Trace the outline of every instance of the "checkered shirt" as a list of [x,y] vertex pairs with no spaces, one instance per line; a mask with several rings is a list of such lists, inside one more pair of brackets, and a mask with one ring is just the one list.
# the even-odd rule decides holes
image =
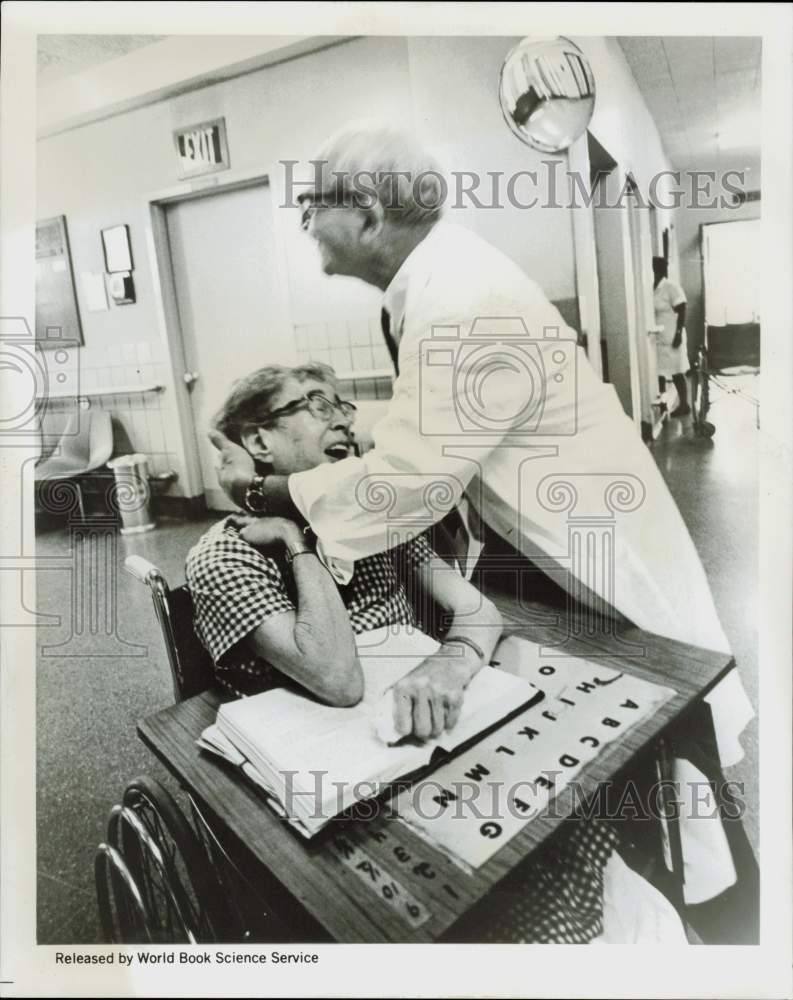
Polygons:
[[[297,594],[291,570],[283,558],[266,555],[243,540],[238,530],[226,519],[211,527],[187,555],[186,578],[194,602],[196,632],[214,661],[217,682],[236,697],[255,693],[284,683],[285,678],[266,661],[250,653],[242,641],[273,614],[296,610]],[[339,589],[354,632],[358,634],[391,624],[417,624],[409,593],[412,571],[433,557],[433,552],[424,534],[389,551],[358,560],[351,581]]]
[[609,859],[619,845],[617,833],[608,822],[594,818],[576,818],[564,823],[551,842],[511,872],[482,903],[470,911],[452,939],[457,942],[553,944],[583,944],[591,942],[603,932],[603,904],[604,870]]

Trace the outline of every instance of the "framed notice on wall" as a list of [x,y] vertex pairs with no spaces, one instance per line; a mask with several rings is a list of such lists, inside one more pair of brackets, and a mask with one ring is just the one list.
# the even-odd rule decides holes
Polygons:
[[101,233],[105,262],[105,269],[107,273],[130,272],[133,268],[128,225],[118,225],[103,229]]
[[35,312],[37,345],[43,349],[57,344],[59,338],[83,344],[83,338],[75,288],[65,216],[58,216],[36,222],[36,291]]
[[174,139],[178,162],[178,179],[186,179],[223,170],[229,168],[229,158],[226,137],[225,118],[216,119],[173,131]]

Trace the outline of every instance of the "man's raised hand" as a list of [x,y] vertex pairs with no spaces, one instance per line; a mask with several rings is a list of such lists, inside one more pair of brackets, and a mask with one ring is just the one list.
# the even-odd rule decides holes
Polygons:
[[218,451],[218,464],[216,470],[220,485],[229,498],[239,506],[243,506],[246,491],[255,474],[255,467],[253,459],[243,447],[233,442],[219,430],[213,429],[209,434],[210,441]]

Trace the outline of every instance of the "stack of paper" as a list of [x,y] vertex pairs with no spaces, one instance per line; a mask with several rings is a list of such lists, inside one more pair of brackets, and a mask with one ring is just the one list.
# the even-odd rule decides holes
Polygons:
[[199,744],[226,757],[275,798],[292,823],[306,836],[312,836],[335,816],[359,800],[378,796],[390,783],[429,764],[435,749],[451,752],[539,696],[537,689],[524,679],[486,667],[479,671],[466,689],[462,711],[455,729],[425,743],[410,739],[391,747],[378,738],[375,723],[378,703],[392,685],[438,649],[438,643],[418,631],[380,629],[360,638],[359,655],[364,671],[365,694],[361,703],[353,708],[333,708],[286,689],[276,689],[220,706],[216,725],[205,731]]

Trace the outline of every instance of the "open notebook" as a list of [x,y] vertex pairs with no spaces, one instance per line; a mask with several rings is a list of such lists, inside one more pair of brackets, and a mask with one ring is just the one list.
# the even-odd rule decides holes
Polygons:
[[360,800],[380,794],[389,783],[428,766],[437,750],[450,753],[528,704],[543,697],[536,687],[524,679],[486,666],[478,672],[466,689],[462,711],[454,729],[424,744],[411,739],[389,746],[377,734],[378,704],[391,686],[439,648],[438,643],[417,630],[383,628],[360,636],[357,640],[364,676],[365,693],[362,702],[353,708],[332,708],[282,687],[220,706],[216,724],[204,731],[198,742],[205,749],[218,753],[238,766],[275,800],[275,806],[305,837],[313,836],[338,814]]

